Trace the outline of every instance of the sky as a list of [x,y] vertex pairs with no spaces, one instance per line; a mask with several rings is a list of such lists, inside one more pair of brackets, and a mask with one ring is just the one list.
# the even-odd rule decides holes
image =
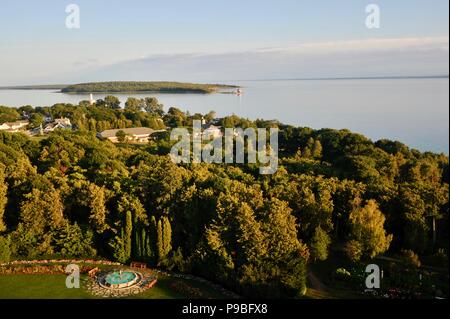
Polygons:
[[[0,86],[13,85],[48,84],[114,80],[167,80],[209,82],[260,79],[371,76],[424,75],[448,75],[449,38],[448,0],[344,0],[271,0],[225,0],[172,0],[164,1],[70,0],[10,1],[0,0]],[[376,3],[380,9],[380,28],[370,29],[366,27],[366,5]],[[80,29],[66,28],[66,7],[75,3],[80,9]]]

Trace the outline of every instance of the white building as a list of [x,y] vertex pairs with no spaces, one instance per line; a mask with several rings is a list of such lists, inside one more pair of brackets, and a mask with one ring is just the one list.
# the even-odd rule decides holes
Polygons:
[[203,138],[212,138],[214,139],[222,136],[222,134],[221,127],[210,124],[206,124],[202,125],[202,127],[203,130],[202,135]]
[[163,131],[165,130],[154,130],[150,128],[144,127],[140,127],[136,128],[132,128],[114,129],[106,130],[96,135],[100,138],[107,139],[114,143],[120,142],[117,136],[118,131],[122,131],[126,134],[125,139],[128,141],[139,143],[148,143],[150,136],[154,133]]
[[44,133],[50,133],[57,129],[72,129],[72,125],[69,118],[59,118],[57,120],[56,118],[53,122],[46,125],[45,126],[43,130]]
[[54,123],[58,124],[62,124],[66,126],[70,126],[71,127],[72,125],[70,119],[66,118],[59,118],[54,120]]
[[23,120],[21,121],[11,122],[7,122],[0,125],[0,130],[2,130],[10,132],[17,132],[22,129],[26,127],[29,123],[27,120]]

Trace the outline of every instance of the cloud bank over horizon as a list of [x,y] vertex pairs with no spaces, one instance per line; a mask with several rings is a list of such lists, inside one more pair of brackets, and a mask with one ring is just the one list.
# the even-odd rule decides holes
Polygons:
[[88,78],[82,75],[76,79],[80,81],[92,80],[96,81],[107,80],[169,80],[192,81],[223,81],[261,79],[332,77],[377,76],[447,75],[449,66],[449,37],[430,38],[371,39],[335,42],[304,43],[293,46],[277,48],[264,48],[239,52],[214,53],[168,54],[151,55],[143,58],[126,61],[100,67],[90,71],[86,74]]
[[197,53],[163,54],[140,54],[141,58],[135,58],[102,65],[100,56],[89,56],[82,60],[72,61],[62,73],[54,72],[31,78],[15,78],[13,83],[7,83],[8,75],[0,75],[0,85],[56,83],[65,83],[126,80],[145,81],[167,80],[172,81],[228,81],[262,79],[283,79],[306,78],[339,77],[405,76],[448,75],[449,63],[449,36],[441,37],[380,38],[355,40],[303,43],[282,47],[257,48],[252,50],[216,53],[201,52]]

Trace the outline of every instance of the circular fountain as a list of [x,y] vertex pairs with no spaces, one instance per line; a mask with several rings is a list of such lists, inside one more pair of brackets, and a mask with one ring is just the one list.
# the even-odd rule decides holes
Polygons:
[[98,282],[101,287],[109,289],[120,289],[129,288],[134,286],[141,282],[142,276],[139,272],[131,271],[114,270],[100,276]]

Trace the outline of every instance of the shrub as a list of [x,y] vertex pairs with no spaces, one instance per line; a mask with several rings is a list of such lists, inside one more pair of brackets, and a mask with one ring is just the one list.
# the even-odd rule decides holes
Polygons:
[[10,244],[11,242],[9,237],[0,237],[0,262],[2,263],[6,263],[10,261],[11,253]]
[[351,273],[347,270],[344,268],[337,268],[333,274],[333,277],[338,280],[347,281],[351,279]]
[[411,250],[402,250],[401,255],[402,253],[401,258],[402,262],[408,267],[415,268],[419,268],[421,265],[421,263],[418,255]]
[[344,249],[345,253],[350,260],[354,262],[356,262],[360,260],[362,256],[363,252],[363,249],[362,244],[355,240],[351,240],[346,243],[346,244]]
[[189,267],[189,263],[183,255],[180,247],[176,250],[171,252],[168,258],[164,259],[161,265],[168,269],[170,271],[176,271],[185,272],[187,271]]
[[433,256],[433,259],[437,266],[442,267],[448,267],[448,256],[444,249],[441,248],[440,250],[439,248]]
[[196,299],[204,298],[204,296],[200,288],[193,287],[186,283],[182,281],[178,281],[170,284],[170,288],[174,291],[189,298]]

